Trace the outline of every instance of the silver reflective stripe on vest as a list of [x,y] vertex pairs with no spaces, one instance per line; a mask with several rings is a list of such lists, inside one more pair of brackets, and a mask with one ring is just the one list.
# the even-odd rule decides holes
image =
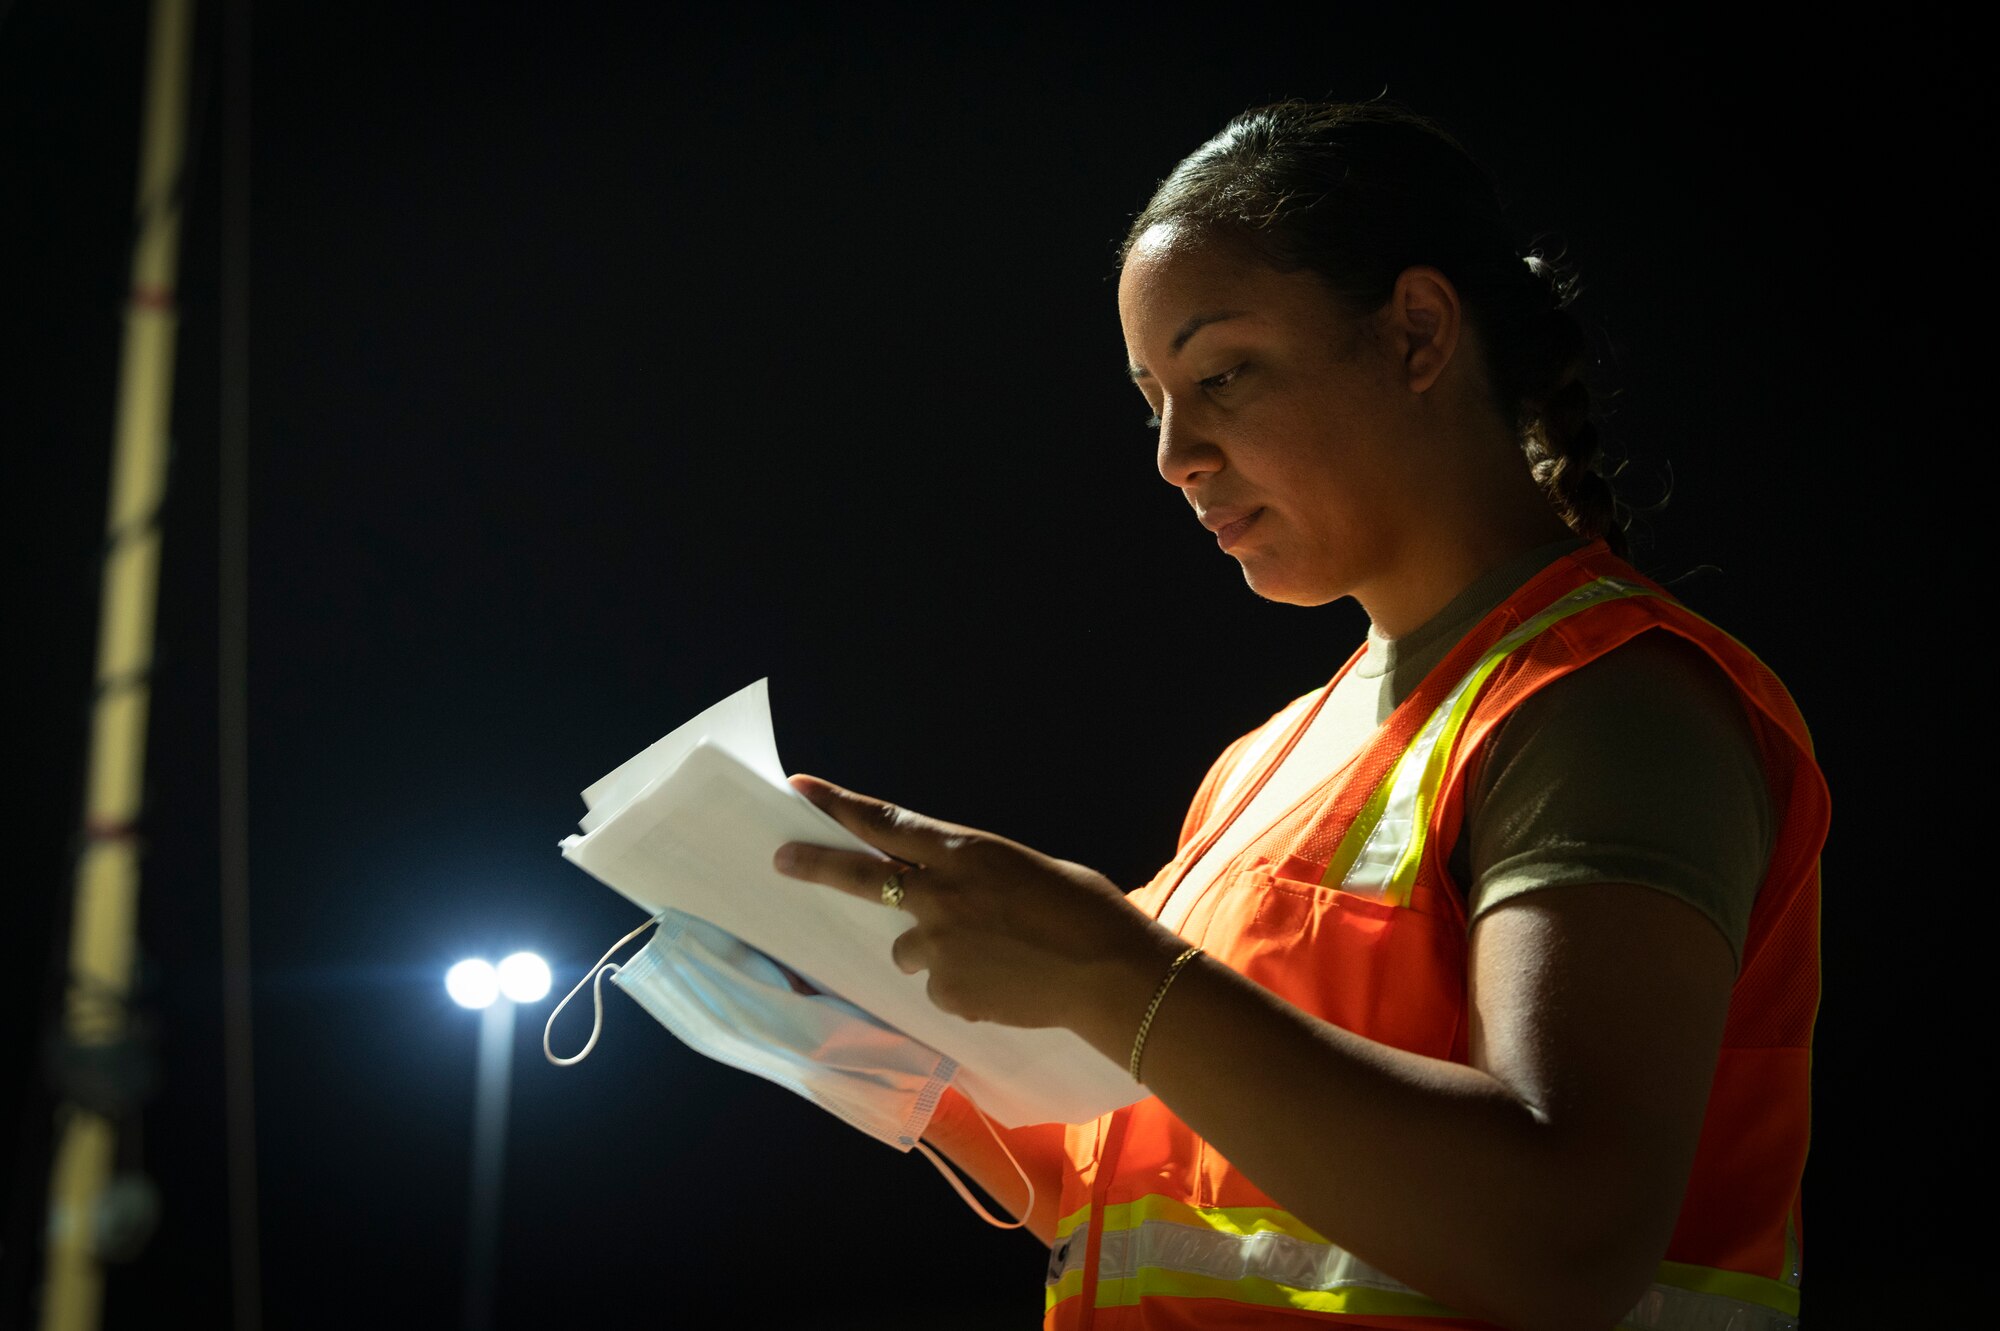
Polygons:
[[[1320,1243],[1273,1231],[1242,1234],[1214,1231],[1158,1219],[1142,1221],[1137,1227],[1105,1233],[1099,1257],[1099,1282],[1136,1277],[1146,1268],[1227,1280],[1261,1279],[1296,1289],[1329,1291],[1353,1286],[1415,1295],[1414,1291],[1336,1245]],[[1060,1261],[1050,1263],[1047,1282],[1054,1285],[1069,1271],[1084,1266],[1089,1226],[1080,1225],[1062,1244]]]
[[1363,810],[1336,853],[1332,868],[1348,863],[1337,884],[1342,890],[1404,904],[1415,880],[1430,816],[1454,743],[1484,683],[1507,657],[1558,621],[1605,601],[1649,594],[1646,588],[1619,579],[1599,578],[1561,598],[1502,637],[1456,684],[1436,707]]
[[[1314,1311],[1380,1315],[1456,1317],[1455,1313],[1336,1245],[1267,1229],[1245,1233],[1149,1218],[1132,1227],[1105,1232],[1099,1249],[1099,1288],[1121,1281],[1137,1281],[1144,1297],[1175,1297],[1185,1277],[1242,1283],[1244,1303]],[[1774,1308],[1680,1285],[1656,1282],[1618,1324],[1619,1331],[1798,1331],[1798,1319]],[[1065,1236],[1052,1253],[1046,1279],[1050,1287],[1085,1266],[1091,1225],[1087,1221]],[[1274,1304],[1254,1287],[1271,1286],[1298,1295]],[[1699,1270],[1668,1263],[1661,1274]],[[1744,1279],[1716,1271],[1721,1280]]]
[[1767,1307],[1715,1294],[1656,1284],[1643,1295],[1636,1306],[1618,1325],[1620,1331],[1798,1331],[1799,1319]]

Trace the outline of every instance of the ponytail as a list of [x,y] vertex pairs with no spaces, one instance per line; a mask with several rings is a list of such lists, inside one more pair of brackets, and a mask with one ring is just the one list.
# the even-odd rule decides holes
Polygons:
[[1601,437],[1595,420],[1593,396],[1585,376],[1590,347],[1582,324],[1568,308],[1577,288],[1573,275],[1536,254],[1524,259],[1529,276],[1526,302],[1542,308],[1534,315],[1535,331],[1519,345],[1515,427],[1532,474],[1557,514],[1577,535],[1602,540],[1621,558],[1630,552],[1625,530],[1627,518],[1606,473]]

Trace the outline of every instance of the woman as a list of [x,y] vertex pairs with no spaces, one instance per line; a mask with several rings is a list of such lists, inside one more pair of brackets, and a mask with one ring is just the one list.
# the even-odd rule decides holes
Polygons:
[[[1158,465],[1261,597],[1308,606],[1354,596],[1371,617],[1370,638],[1339,673],[1223,753],[1195,798],[1175,861],[1129,898],[1092,870],[802,777],[798,788],[866,840],[911,867],[883,881],[879,860],[792,845],[778,859],[791,875],[903,906],[917,920],[894,950],[942,1008],[976,1020],[1070,1028],[1141,1078],[1153,1097],[1090,1124],[1003,1134],[1036,1190],[1025,1222],[1051,1245],[1049,1325],[1187,1327],[1325,1320],[1367,1326],[1776,1327],[1794,1324],[1810,1028],[1817,1000],[1817,866],[1828,806],[1804,728],[1783,689],[1748,653],[1625,565],[1581,374],[1585,345],[1554,269],[1515,253],[1490,186],[1455,143],[1428,121],[1382,106],[1284,104],[1247,113],[1178,166],[1136,221],[1123,249],[1119,301],[1132,378],[1154,414]],[[965,1099],[949,1095],[925,1134],[1005,1202],[1028,1205],[1013,1167]]]

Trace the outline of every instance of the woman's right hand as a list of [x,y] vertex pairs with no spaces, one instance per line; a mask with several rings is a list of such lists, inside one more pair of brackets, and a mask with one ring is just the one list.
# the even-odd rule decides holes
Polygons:
[[[927,992],[940,1009],[968,1019],[1025,1027],[1069,1027],[1123,1064],[1133,1025],[1174,956],[1185,946],[1178,937],[1129,905],[1122,891],[1094,869],[1050,857],[994,834],[931,819],[812,777],[794,776],[793,787],[863,840],[904,863],[902,905],[916,924],[896,940],[892,956],[904,973],[928,972]],[[781,848],[774,863],[781,872],[873,901],[882,901],[884,862],[864,853],[793,843]]]

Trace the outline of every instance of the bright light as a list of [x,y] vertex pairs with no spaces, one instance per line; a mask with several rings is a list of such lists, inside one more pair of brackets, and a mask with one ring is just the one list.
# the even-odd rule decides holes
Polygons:
[[466,959],[449,968],[445,979],[446,987],[454,1001],[466,1008],[479,1009],[490,1006],[499,996],[500,978],[491,964],[483,959]]
[[545,997],[550,990],[552,978],[550,969],[546,962],[536,954],[524,951],[511,954],[500,962],[498,969],[498,981],[500,989],[510,1000],[521,1003],[535,1002]]

